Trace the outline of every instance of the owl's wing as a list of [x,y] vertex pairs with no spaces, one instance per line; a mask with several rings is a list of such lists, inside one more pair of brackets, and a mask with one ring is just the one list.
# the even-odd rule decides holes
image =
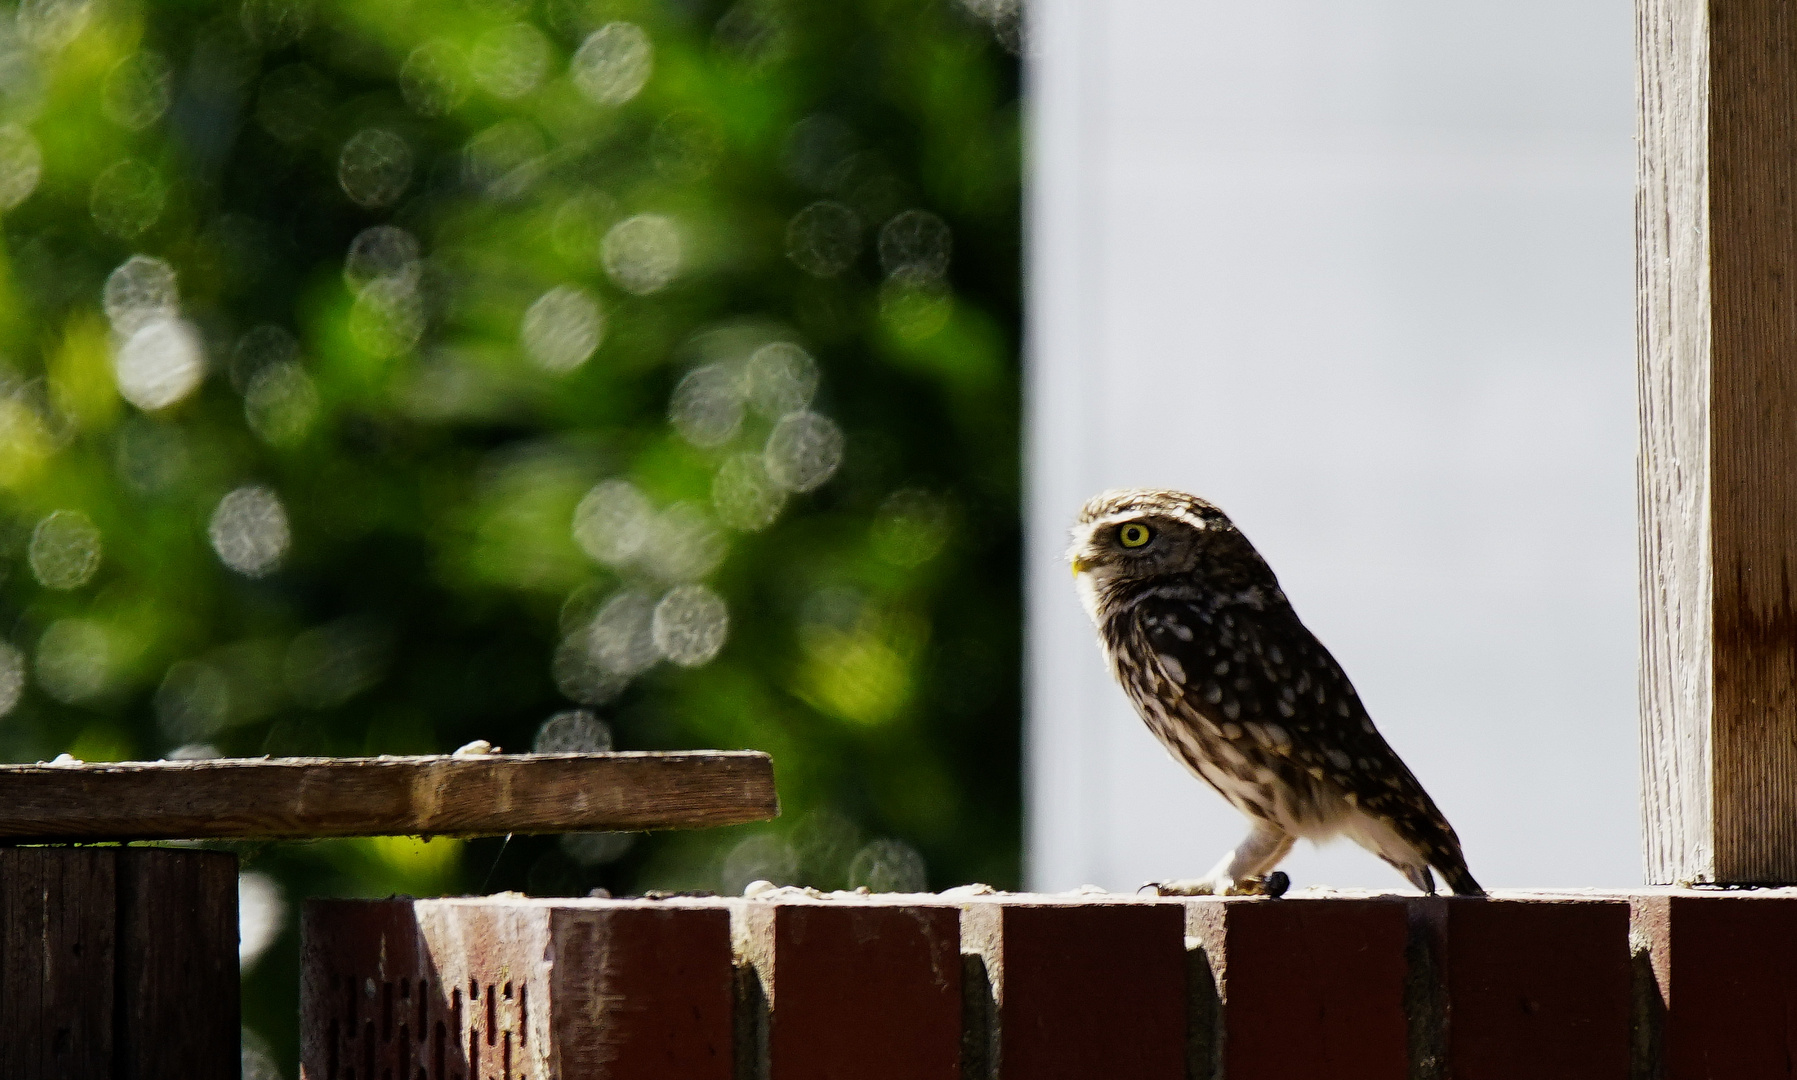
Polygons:
[[1172,597],[1148,598],[1136,607],[1137,630],[1185,705],[1237,746],[1286,759],[1314,779],[1332,785],[1355,807],[1388,825],[1440,872],[1456,892],[1480,892],[1466,867],[1457,836],[1418,781],[1380,735],[1344,671],[1281,597],[1259,594],[1212,609],[1206,602]]

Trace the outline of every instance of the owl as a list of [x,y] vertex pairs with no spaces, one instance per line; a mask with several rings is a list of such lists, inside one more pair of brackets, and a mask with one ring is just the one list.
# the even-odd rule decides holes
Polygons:
[[1379,734],[1351,683],[1333,657],[1300,621],[1266,562],[1224,513],[1204,499],[1172,490],[1118,490],[1099,495],[1083,506],[1068,554],[1081,598],[1114,675],[1151,731],[1183,766],[1211,786],[1252,823],[1248,835],[1203,878],[1156,884],[1167,895],[1234,895],[1284,892],[1287,875],[1272,872],[1300,837],[1319,842],[1344,834],[1385,861],[1425,894],[1434,892],[1433,866],[1456,895],[1483,894],[1469,871],[1456,834],[1421,785]]

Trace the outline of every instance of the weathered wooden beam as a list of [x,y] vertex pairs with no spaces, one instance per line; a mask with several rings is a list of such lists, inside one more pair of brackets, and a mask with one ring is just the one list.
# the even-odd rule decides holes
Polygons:
[[0,766],[0,839],[17,842],[227,838],[305,838],[360,835],[477,835],[704,827],[768,819],[779,814],[770,759],[764,753],[697,751],[351,758],[227,759],[168,762]]
[[1639,0],[1638,11],[1639,154],[1637,226],[1641,548],[1643,639],[1641,681],[1645,855],[1650,882],[1797,883],[1797,461],[1797,61],[1797,11],[1777,0]]

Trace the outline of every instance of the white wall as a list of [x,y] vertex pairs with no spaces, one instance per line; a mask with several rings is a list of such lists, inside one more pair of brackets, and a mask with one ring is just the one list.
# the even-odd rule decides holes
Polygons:
[[[1384,732],[1459,829],[1475,873],[1489,886],[1638,884],[1634,491],[1632,21],[1628,0],[1252,0],[1032,0],[1029,352],[1029,874],[1033,887],[1133,887],[1146,879],[1198,875],[1241,835],[1240,818],[1158,749],[1108,678],[1061,559],[1068,523],[1085,497],[1108,486],[1169,485],[1203,493],[1229,512],[1270,561],[1303,618],[1343,663]],[[1300,849],[1286,865],[1296,884],[1399,886],[1397,875],[1349,844]]]

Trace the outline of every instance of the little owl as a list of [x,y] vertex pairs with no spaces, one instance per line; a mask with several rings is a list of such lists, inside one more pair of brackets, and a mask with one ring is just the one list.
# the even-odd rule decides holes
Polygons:
[[1300,837],[1317,841],[1344,834],[1394,867],[1418,889],[1433,893],[1432,865],[1457,895],[1483,894],[1466,865],[1457,836],[1420,784],[1381,737],[1340,666],[1298,618],[1265,561],[1225,514],[1201,498],[1171,490],[1119,490],[1093,497],[1080,512],[1069,555],[1079,590],[1115,676],[1152,732],[1181,763],[1250,819],[1251,831],[1202,879],[1157,884],[1163,895],[1282,894],[1288,879],[1272,871]]

